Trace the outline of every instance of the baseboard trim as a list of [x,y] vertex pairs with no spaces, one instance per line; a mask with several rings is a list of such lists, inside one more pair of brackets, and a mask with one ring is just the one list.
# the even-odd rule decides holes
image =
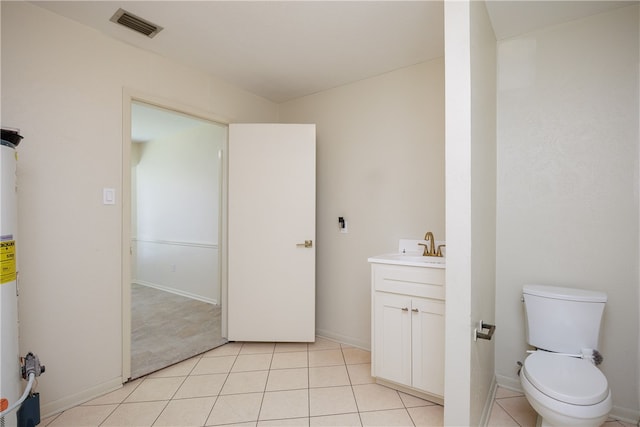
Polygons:
[[333,332],[321,329],[316,329],[316,336],[317,336],[341,343],[345,344],[368,351],[371,349],[370,343],[350,337],[339,334],[333,333]]
[[496,378],[494,376],[491,383],[489,392],[486,399],[481,417],[479,421],[479,426],[487,426],[490,418],[493,406],[498,385]]
[[519,378],[515,379],[502,375],[496,374],[496,381],[498,386],[505,388],[509,390],[522,393],[524,392],[521,385]]
[[627,408],[624,408],[614,405],[610,414],[609,413],[609,417],[614,419],[620,421],[634,425],[638,425],[640,422],[640,411]]
[[140,280],[133,280],[132,283],[135,284],[149,287],[181,296],[206,303],[218,305],[218,300],[209,298],[194,294],[180,290],[153,283]]
[[70,395],[58,400],[47,403],[41,406],[42,418],[46,418],[99,397],[105,394],[121,388],[123,385],[121,375],[113,379],[77,393]]

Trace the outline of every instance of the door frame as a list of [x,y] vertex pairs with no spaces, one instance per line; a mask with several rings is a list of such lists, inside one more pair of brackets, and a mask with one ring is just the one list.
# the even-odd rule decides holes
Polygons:
[[[133,102],[140,102],[210,122],[228,127],[230,120],[193,107],[171,100],[151,95],[124,87],[122,101],[122,128],[122,213],[121,255],[122,329],[122,383],[127,382],[131,376],[131,263],[132,259],[131,246],[131,161],[131,106]],[[227,336],[227,202],[228,180],[228,131],[227,138],[224,143],[219,160],[220,164],[219,172],[220,216],[218,223],[219,247],[218,253],[220,289],[220,302],[222,306],[221,323],[221,330],[223,338]]]

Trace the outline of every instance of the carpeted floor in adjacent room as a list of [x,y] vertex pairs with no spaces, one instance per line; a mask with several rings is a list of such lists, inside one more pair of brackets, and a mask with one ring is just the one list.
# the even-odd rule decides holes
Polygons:
[[132,313],[131,378],[134,379],[166,367],[214,348],[227,342],[221,336],[221,306],[207,303],[138,284],[132,284]]

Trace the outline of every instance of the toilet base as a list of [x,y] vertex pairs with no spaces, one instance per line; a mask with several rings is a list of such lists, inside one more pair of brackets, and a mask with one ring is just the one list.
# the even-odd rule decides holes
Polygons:
[[520,377],[525,396],[538,415],[536,427],[557,427],[564,426],[597,427],[601,426],[606,420],[609,413],[612,408],[612,402],[610,390],[605,400],[597,404],[589,406],[583,406],[571,405],[559,402],[552,399],[542,393],[532,385],[526,377],[525,371],[521,371]]

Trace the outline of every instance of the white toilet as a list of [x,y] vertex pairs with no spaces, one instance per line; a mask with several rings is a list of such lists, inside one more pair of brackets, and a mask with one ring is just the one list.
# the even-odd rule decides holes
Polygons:
[[526,397],[538,415],[538,426],[575,426],[596,427],[604,423],[612,407],[612,399],[606,377],[593,363],[593,350],[597,349],[602,315],[607,298],[605,293],[578,289],[538,285],[524,285],[523,291],[526,320],[526,331],[527,343],[538,349],[526,358],[520,373],[520,380]]

